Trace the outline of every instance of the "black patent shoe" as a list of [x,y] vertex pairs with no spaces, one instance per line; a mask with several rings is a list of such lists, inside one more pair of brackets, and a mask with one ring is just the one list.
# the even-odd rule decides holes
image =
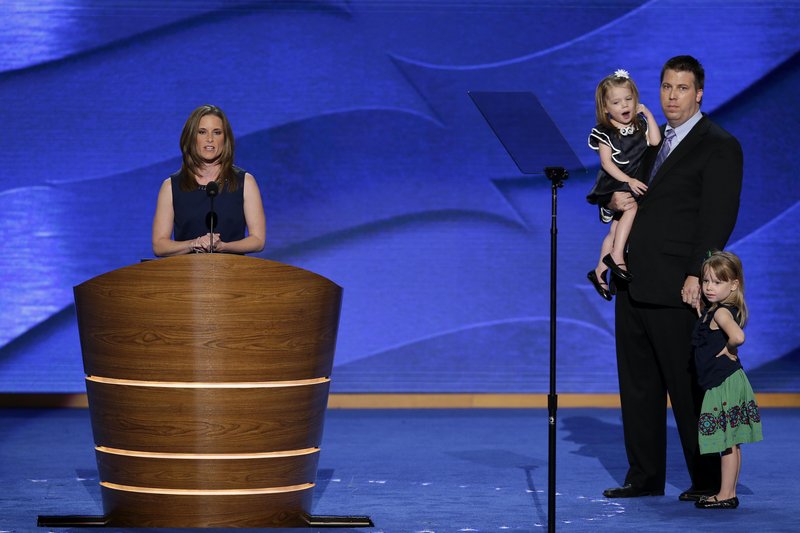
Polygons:
[[602,286],[607,284],[605,280],[605,275],[607,270],[603,272],[603,274],[599,279],[594,270],[588,271],[587,277],[590,281],[600,296],[606,300],[611,301],[612,299],[612,295],[609,289]]
[[695,507],[703,509],[736,509],[739,504],[738,498],[736,497],[724,500],[717,500],[716,496],[712,496],[707,498],[702,498],[695,503]]
[[637,487],[630,484],[626,484],[620,487],[610,488],[603,491],[603,496],[607,498],[631,498],[649,496],[658,496],[663,495],[663,491],[652,491]]
[[630,272],[624,269],[620,268],[620,265],[616,264],[610,254],[608,254],[602,258],[602,262],[611,270],[612,274],[616,276],[622,280],[628,282],[632,280],[633,278]]

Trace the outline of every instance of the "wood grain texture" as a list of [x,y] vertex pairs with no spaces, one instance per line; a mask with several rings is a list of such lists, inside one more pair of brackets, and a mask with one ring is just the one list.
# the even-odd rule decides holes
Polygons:
[[141,263],[113,271],[80,284],[74,290],[85,372],[90,375],[125,379],[179,381],[261,381],[301,379],[330,376],[338,326],[342,289],[329,280],[307,271],[279,263],[255,258],[225,254],[193,254]]
[[312,454],[295,456],[242,458],[215,458],[207,456],[203,458],[148,457],[132,456],[105,453],[98,450],[96,456],[100,478],[105,482],[123,485],[170,489],[213,490],[256,489],[314,483],[320,450]]
[[328,382],[305,386],[254,388],[179,388],[139,387],[100,383],[86,380],[95,443],[99,446],[140,451],[188,453],[241,453],[279,451],[316,447],[320,445],[329,386]]
[[179,495],[139,493],[115,490],[101,485],[104,513],[109,519],[109,527],[198,527],[211,528],[240,527],[302,527],[301,513],[310,511],[313,488],[292,492],[272,494],[212,495]]
[[[261,259],[222,254],[202,254],[163,259],[122,268],[87,281],[74,289],[89,405],[101,483],[104,509],[112,527],[261,527],[301,525],[300,514],[309,512],[329,389],[341,301],[341,288],[321,276],[290,266]],[[271,455],[267,453],[313,449],[313,453]],[[234,454],[251,454],[247,457],[230,457]]]

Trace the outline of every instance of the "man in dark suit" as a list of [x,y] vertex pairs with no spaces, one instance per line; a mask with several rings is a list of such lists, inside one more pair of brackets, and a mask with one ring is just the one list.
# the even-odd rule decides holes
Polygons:
[[[738,213],[743,170],[742,150],[736,139],[700,112],[704,83],[704,68],[692,56],[678,56],[667,61],[662,70],[660,91],[662,108],[667,120],[658,154],[651,153],[644,163],[646,172],[651,173],[647,192],[641,200],[628,242],[627,265],[633,278],[628,284],[617,281],[616,320],[617,358],[625,444],[629,466],[624,485],[603,492],[609,498],[663,495],[666,478],[666,454],[667,394],[670,400],[692,484],[679,498],[684,501],[697,500],[702,496],[716,494],[720,480],[719,456],[699,454],[697,424],[703,393],[697,385],[690,337],[697,316],[692,307],[698,305],[700,296],[699,269],[708,249],[723,249],[734,227]],[[616,193],[608,206],[613,210],[625,210],[635,201],[628,193]]]

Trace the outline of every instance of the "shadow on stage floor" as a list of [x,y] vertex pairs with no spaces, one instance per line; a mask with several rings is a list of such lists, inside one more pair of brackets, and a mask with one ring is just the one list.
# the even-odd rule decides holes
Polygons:
[[[546,409],[465,409],[457,410],[328,410],[312,511],[318,515],[369,515],[376,526],[352,531],[421,532],[500,531],[546,531],[548,518],[547,417]],[[762,409],[765,441],[743,447],[743,463],[738,493],[742,505],[735,511],[705,511],[677,500],[678,494],[689,486],[675,430],[669,432],[668,482],[665,496],[611,501],[601,497],[602,489],[621,483],[626,467],[618,409],[569,408],[558,411],[557,493],[556,522],[558,531],[797,531],[795,506],[799,493],[793,476],[800,465],[795,453],[800,428],[800,409]],[[0,477],[4,490],[0,505],[0,531],[35,531],[38,515],[100,515],[102,510],[88,411],[83,409],[1,409],[0,414]]]

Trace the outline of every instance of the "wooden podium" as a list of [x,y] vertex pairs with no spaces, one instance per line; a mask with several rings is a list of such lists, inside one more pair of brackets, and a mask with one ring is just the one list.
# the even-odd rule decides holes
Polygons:
[[75,287],[74,293],[106,525],[118,527],[284,527],[308,525],[338,327],[342,288],[318,275],[292,266],[256,258],[224,254],[195,254],[144,262],[103,274]]

